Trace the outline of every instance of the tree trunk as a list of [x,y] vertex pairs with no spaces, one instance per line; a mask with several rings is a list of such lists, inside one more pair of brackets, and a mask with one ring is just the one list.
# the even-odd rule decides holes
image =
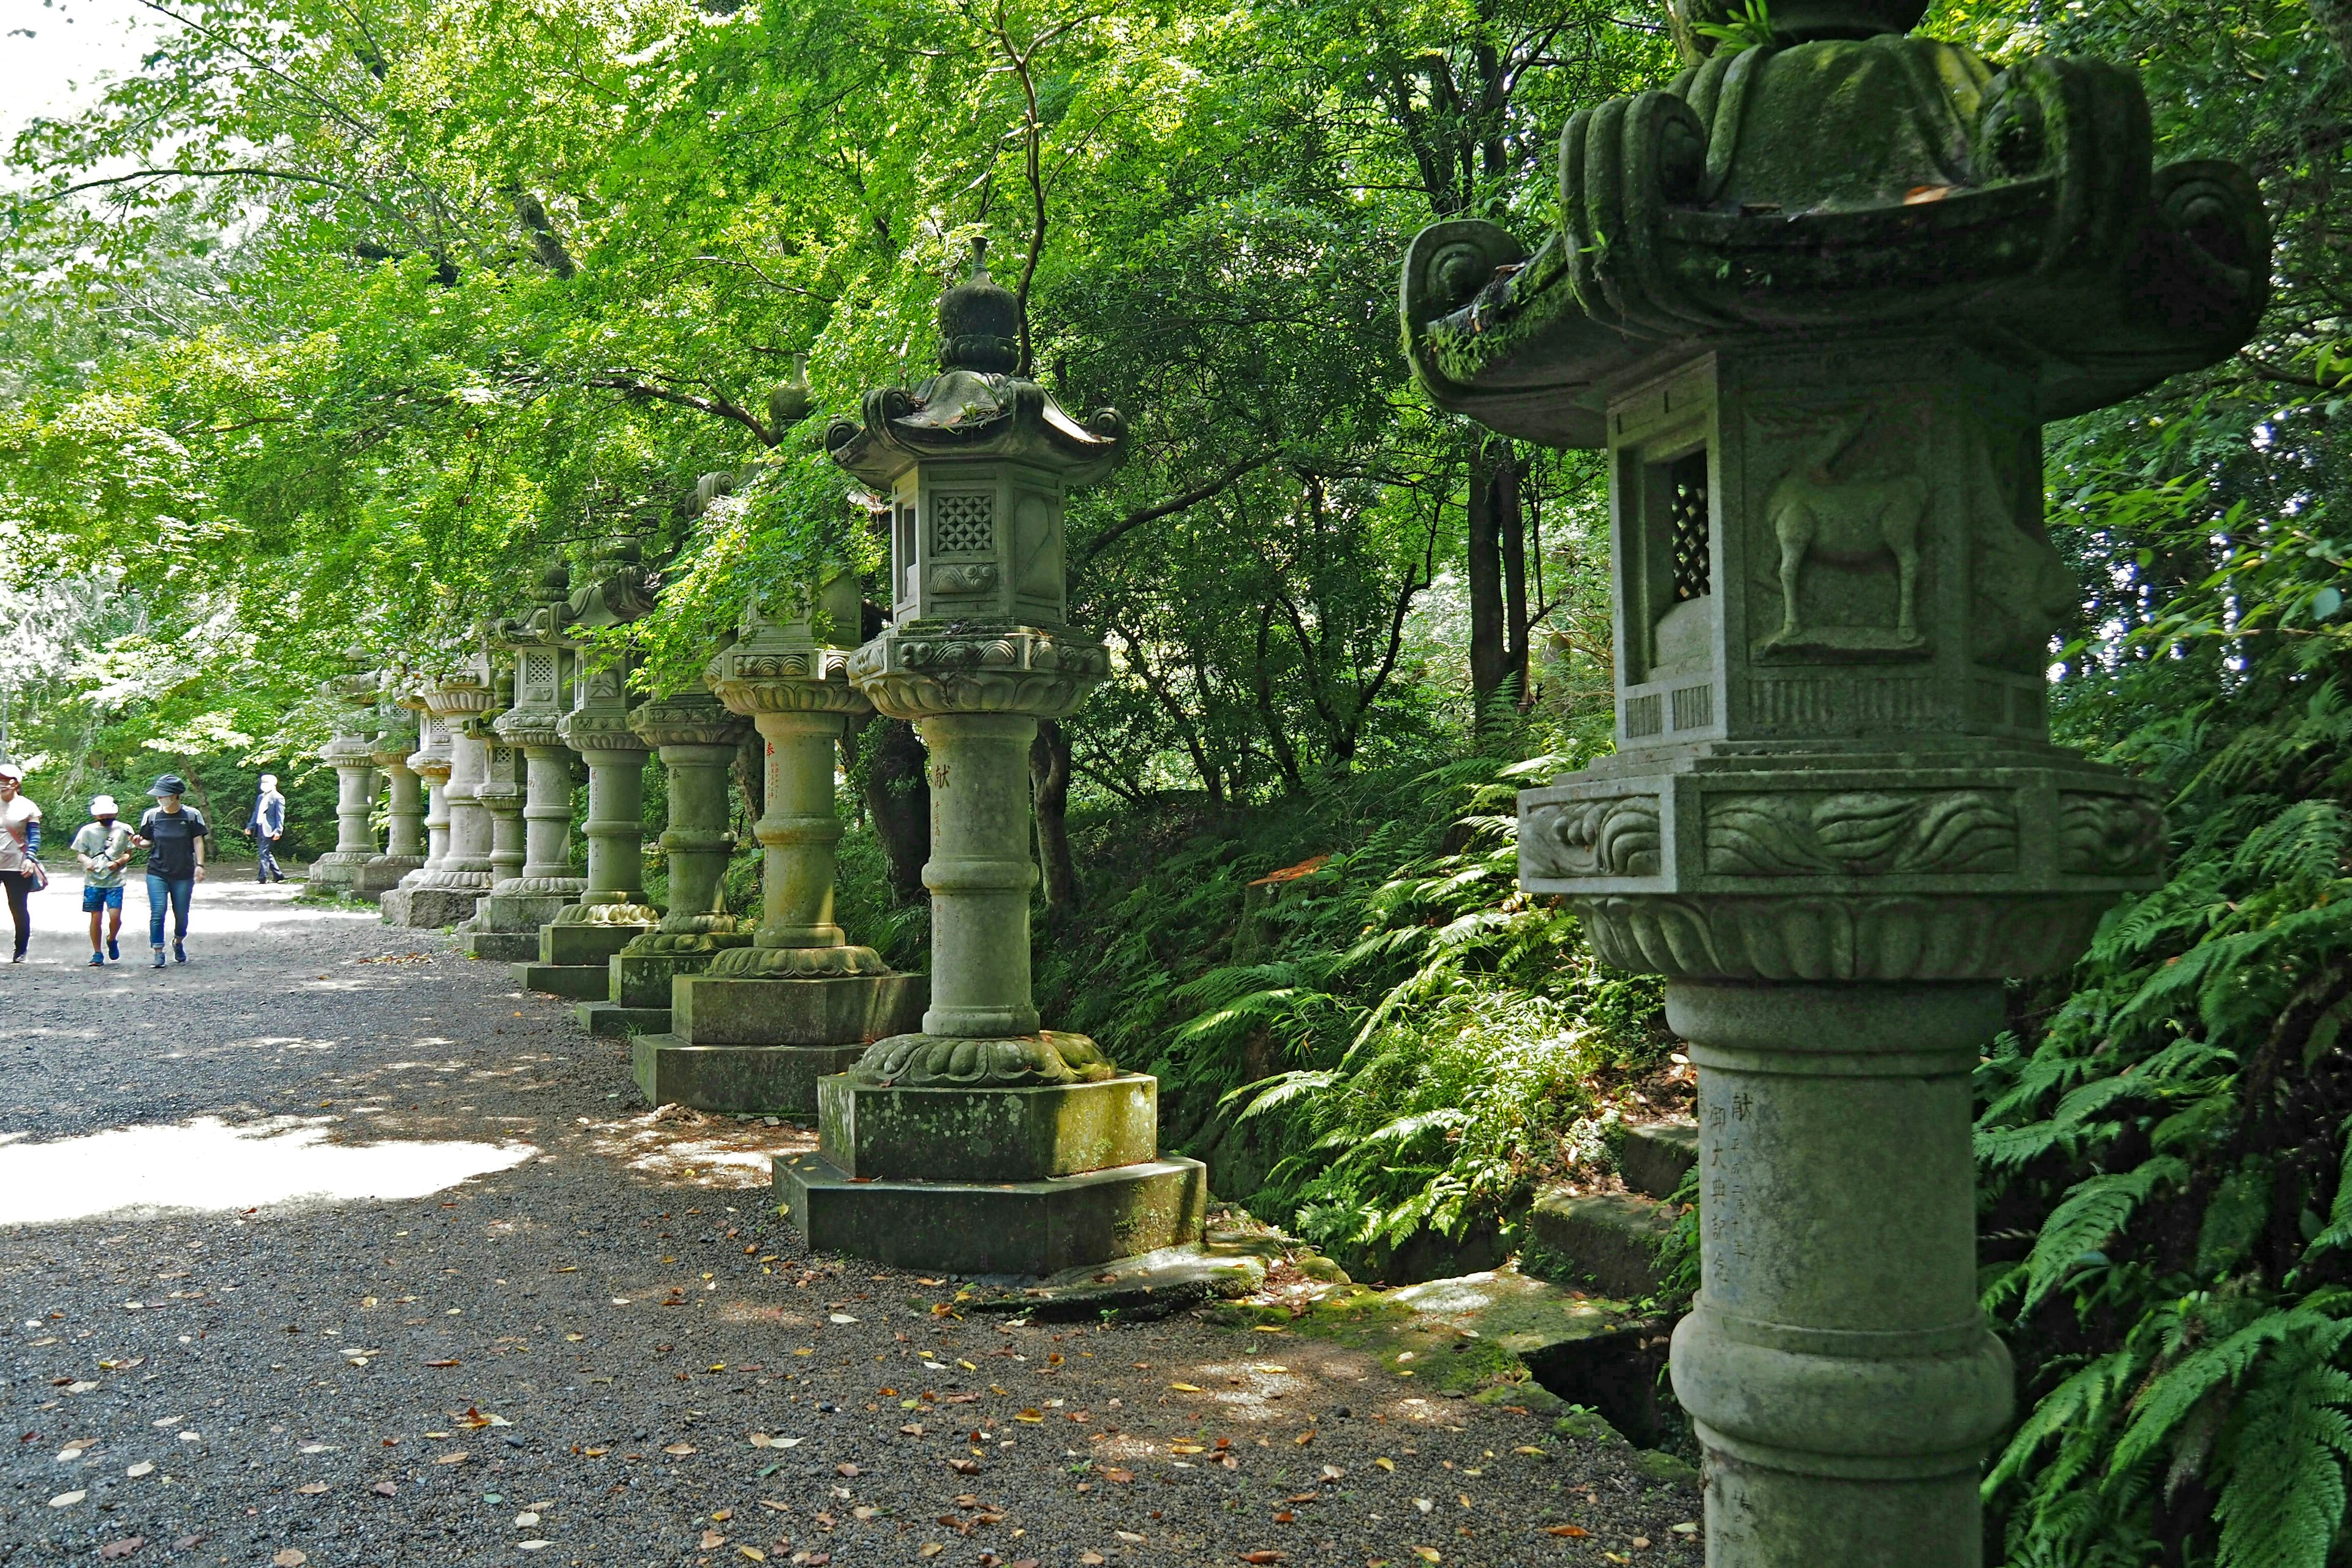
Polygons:
[[1071,770],[1071,743],[1067,733],[1056,721],[1041,721],[1030,756],[1038,847],[1046,918],[1049,928],[1057,928],[1076,914],[1082,900],[1067,826],[1067,811]]
[[1265,731],[1267,742],[1288,794],[1302,796],[1306,792],[1298,760],[1276,708],[1273,699],[1269,631],[1272,610],[1269,605],[1261,605],[1256,632],[1254,695]]
[[1532,707],[1530,620],[1527,569],[1528,530],[1521,483],[1523,473],[1515,450],[1506,438],[1494,442],[1500,451],[1496,522],[1500,540],[1503,587],[1504,679],[1517,683],[1514,698],[1518,710],[1524,713]]
[[1492,458],[1496,442],[1482,440],[1473,452],[1467,499],[1467,556],[1465,580],[1469,601],[1469,655],[1475,731],[1482,737],[1492,720],[1494,703],[1506,676],[1505,616],[1497,505],[1501,488]]
[[922,903],[929,896],[921,874],[930,848],[930,795],[927,773],[928,752],[909,722],[877,715],[866,728],[866,743],[872,747],[872,759],[866,773],[866,801],[888,866],[890,886],[896,901],[908,905]]

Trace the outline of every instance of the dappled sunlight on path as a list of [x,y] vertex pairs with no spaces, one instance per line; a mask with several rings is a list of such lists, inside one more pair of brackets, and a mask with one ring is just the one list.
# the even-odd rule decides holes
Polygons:
[[232,1126],[215,1116],[199,1116],[185,1123],[127,1127],[43,1142],[15,1141],[0,1143],[0,1226],[53,1223],[116,1215],[212,1212],[420,1197],[481,1174],[508,1170],[538,1152],[527,1143],[398,1141],[358,1145],[338,1142],[332,1120],[278,1117],[247,1126]]

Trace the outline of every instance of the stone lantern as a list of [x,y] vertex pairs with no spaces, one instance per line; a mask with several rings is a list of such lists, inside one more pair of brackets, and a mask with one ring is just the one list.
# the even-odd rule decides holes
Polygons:
[[422,826],[426,839],[425,858],[378,900],[383,921],[389,925],[434,927],[458,917],[447,916],[446,902],[435,897],[417,902],[419,889],[446,864],[449,821],[446,794],[452,761],[449,731],[440,712],[435,709],[436,689],[429,682],[408,692],[401,705],[417,712],[418,748],[408,756],[408,768],[424,783],[425,800]]
[[925,1000],[922,977],[894,973],[873,949],[849,943],[834,915],[835,847],[843,831],[835,808],[836,747],[850,721],[872,710],[848,681],[848,641],[861,615],[856,579],[842,574],[818,595],[799,594],[788,623],[751,611],[740,640],[710,661],[705,675],[713,693],[730,711],[749,717],[765,742],[764,812],[754,831],[762,848],[762,915],[750,943],[719,952],[699,974],[679,974],[671,984],[671,1034],[640,1034],[632,1041],[635,1080],[649,1100],[719,1110],[815,1114],[818,1079],[849,1068],[873,1039],[919,1030]]
[[641,702],[629,715],[630,727],[656,752],[666,771],[667,825],[657,841],[667,860],[669,903],[656,926],[633,937],[610,961],[609,992],[604,999],[583,1001],[574,1013],[591,1035],[662,1033],[670,1027],[671,981],[679,975],[698,973],[719,951],[749,944],[752,937],[724,910],[722,881],[736,839],[730,829],[730,769],[746,726],[705,690],[689,690]]
[[939,304],[941,373],[916,387],[870,393],[861,423],[836,421],[825,438],[835,461],[891,503],[894,625],[851,657],[849,679],[881,712],[915,721],[931,753],[932,854],[923,874],[933,897],[931,994],[920,1031],[877,1041],[847,1072],[819,1080],[820,1152],[777,1162],[777,1189],[810,1246],[917,1268],[1042,1274],[1198,1238],[1206,1197],[1199,1163],[1158,1156],[1155,1079],[1120,1070],[1086,1037],[1042,1029],[1030,988],[1030,749],[1038,720],[1069,715],[1109,668],[1104,647],[1065,625],[1063,512],[1066,491],[1105,476],[1122,455],[1124,424],[1109,410],[1076,421],[1017,368],[1018,302],[980,267]]
[[2149,787],[2048,743],[2045,675],[2052,638],[2078,596],[2042,529],[2041,424],[2108,405],[2228,354],[2250,334],[2264,300],[2269,240],[2252,182],[2229,163],[2151,164],[2148,113],[2135,75],[2105,64],[2043,56],[1999,69],[1963,47],[1907,35],[1922,3],[1775,5],[1770,45],[1714,53],[1666,88],[1580,111],[1566,127],[1559,166],[1562,227],[1531,251],[1484,221],[1436,225],[1407,254],[1401,299],[1409,356],[1433,400],[1512,437],[1610,453],[1618,754],[1520,796],[1521,886],[1570,900],[1607,963],[1667,975],[1667,1016],[1700,1070],[1703,1289],[1674,1338],[1672,1381],[1706,1452],[1708,1562],[1717,1568],[1970,1568],[1979,1561],[1979,1463],[2011,1410],[2011,1368],[1976,1306],[1970,1073],[2003,1020],[2002,980],[2065,973],[2114,900],[2160,879],[2162,824]]
[[367,668],[368,657],[364,649],[352,648],[343,655],[351,672],[324,682],[321,690],[334,705],[333,733],[318,755],[334,768],[338,775],[337,841],[335,849],[315,859],[307,876],[312,886],[352,889],[359,872],[376,854],[371,821],[374,774],[373,720],[378,677]]
[[475,792],[489,776],[488,749],[473,721],[491,709],[496,698],[487,661],[478,654],[454,671],[424,687],[415,697],[425,716],[425,744],[410,760],[410,767],[429,783],[426,826],[433,844],[424,864],[378,901],[385,922],[425,929],[453,926],[472,917],[478,901],[492,884],[490,822]]
[[[539,930],[585,890],[585,880],[572,871],[569,845],[572,755],[559,732],[567,698],[566,668],[571,654],[562,632],[568,616],[569,571],[559,560],[545,569],[528,614],[497,624],[492,639],[514,658],[512,700],[492,723],[494,733],[521,754],[523,775],[517,798],[521,840],[519,863],[500,878],[482,901],[464,942],[468,953],[481,959],[529,961],[540,952]],[[502,809],[511,784],[494,792]]]
[[386,850],[370,858],[356,873],[352,890],[360,896],[377,900],[425,861],[420,777],[409,765],[409,758],[418,748],[419,741],[413,710],[396,695],[400,676],[398,669],[386,669],[379,679],[379,731],[374,738],[372,761],[386,778]]
[[[657,926],[662,912],[645,902],[643,856],[643,769],[649,745],[630,728],[627,651],[578,648],[572,676],[574,701],[557,726],[561,737],[589,771],[586,879],[583,894],[541,928],[539,963],[517,964],[517,980],[528,988],[583,1000],[610,999],[610,959],[636,936]],[[566,605],[567,624],[588,631],[621,626],[645,614],[654,604],[634,542],[614,547],[597,579],[572,592]]]

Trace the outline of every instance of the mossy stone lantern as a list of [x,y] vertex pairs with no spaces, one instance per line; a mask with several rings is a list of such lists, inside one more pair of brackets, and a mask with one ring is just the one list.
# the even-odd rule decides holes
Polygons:
[[1066,492],[1107,475],[1123,454],[1124,425],[1116,412],[1075,420],[1018,367],[1019,304],[980,267],[940,301],[940,374],[915,387],[870,393],[862,422],[836,421],[826,437],[834,459],[891,505],[893,625],[850,657],[848,679],[879,711],[915,722],[931,752],[932,853],[923,873],[933,898],[931,993],[919,1031],[878,1040],[846,1072],[818,1080],[820,1153],[778,1161],[777,1189],[810,1244],[908,1267],[1039,1275],[1198,1237],[1205,1198],[1204,1172],[1196,1162],[1159,1157],[1155,1079],[1119,1069],[1086,1037],[1042,1028],[1031,991],[1029,752],[1039,719],[1066,717],[1109,671],[1102,643],[1066,626],[1062,524]]
[[359,871],[375,857],[376,849],[370,820],[375,780],[373,721],[379,678],[369,667],[366,650],[353,647],[343,655],[349,672],[322,683],[321,692],[333,706],[333,734],[318,754],[338,773],[337,847],[313,860],[308,878],[315,886],[354,888]]
[[2230,353],[2250,334],[2265,298],[2268,236],[2252,182],[2226,163],[2152,164],[2148,110],[2131,71],[2047,56],[1998,68],[1964,47],[1911,35],[1920,3],[1774,5],[1774,40],[1699,60],[1669,87],[1579,111],[1563,133],[1559,229],[1531,250],[1484,221],[1435,225],[1408,252],[1401,300],[1407,352],[1433,399],[1514,437],[1611,454],[1618,754],[1520,796],[1521,885],[1571,900],[1606,961],[1667,975],[1667,1016],[1700,1069],[1703,1289],[1675,1335],[1672,1380],[1707,1454],[1707,1560],[1717,1568],[1970,1568],[1979,1562],[1979,1464],[2011,1410],[2011,1367],[1976,1306],[1969,1073],[2001,1023],[2004,978],[2063,973],[2116,898],[2158,882],[2162,823],[2150,788],[2047,742],[2048,649],[2078,594],[2043,532],[2040,426],[2114,403]]

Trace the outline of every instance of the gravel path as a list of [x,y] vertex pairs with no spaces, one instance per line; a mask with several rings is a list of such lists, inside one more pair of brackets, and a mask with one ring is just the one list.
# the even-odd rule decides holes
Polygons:
[[123,966],[90,971],[72,880],[38,898],[34,962],[0,972],[0,1286],[7,1426],[0,1475],[0,1563],[414,1563],[997,1565],[1698,1563],[1696,1489],[1643,1478],[1624,1448],[1558,1439],[1535,1417],[1413,1392],[1364,1354],[1293,1334],[1234,1331],[1199,1321],[1052,1328],[957,1318],[953,1282],[808,1256],[766,1201],[768,1155],[811,1142],[797,1128],[648,1113],[628,1084],[621,1046],[583,1039],[560,1004],[512,991],[506,966],[469,963],[445,942],[223,877],[200,888],[189,966],[147,969],[140,891]]

